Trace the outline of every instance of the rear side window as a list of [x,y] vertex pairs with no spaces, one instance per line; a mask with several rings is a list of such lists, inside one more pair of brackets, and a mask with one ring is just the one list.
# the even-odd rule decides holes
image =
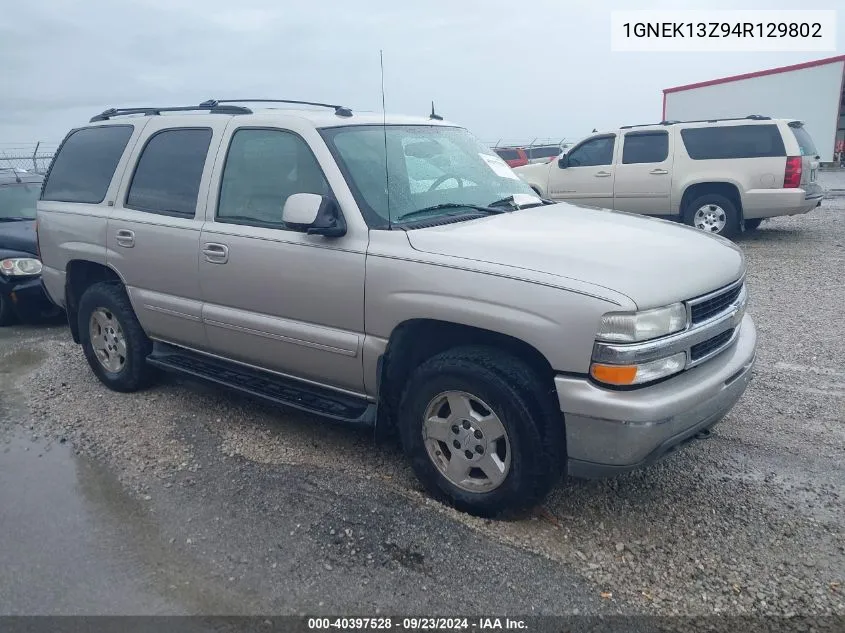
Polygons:
[[745,125],[681,129],[681,136],[689,156],[694,160],[713,159],[726,159],[786,156],[785,148],[777,125]]
[[668,156],[668,132],[661,131],[659,132],[634,132],[626,134],[624,139],[622,164],[650,163],[659,163],[665,161]]
[[519,154],[516,150],[506,149],[497,149],[493,151],[495,151],[502,159],[507,160],[515,160],[520,158]]
[[62,144],[50,167],[41,198],[42,200],[96,204],[101,203],[104,199],[118,163],[134,130],[133,126],[102,126],[80,129],[71,133]]
[[135,209],[155,213],[185,217],[194,217],[198,198],[199,187],[212,134],[212,130],[205,128],[167,130],[159,132],[149,139],[140,157],[127,195],[126,206]]
[[814,156],[818,154],[818,151],[809,133],[802,126],[794,125],[789,126],[794,135],[799,146],[801,156]]

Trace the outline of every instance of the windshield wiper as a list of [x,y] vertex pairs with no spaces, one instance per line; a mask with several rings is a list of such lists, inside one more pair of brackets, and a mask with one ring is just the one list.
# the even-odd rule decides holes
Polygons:
[[443,203],[408,212],[398,217],[395,221],[400,221],[417,216],[426,214],[430,212],[445,209],[470,209],[489,214],[498,214],[507,212],[507,209],[497,208],[490,206],[484,206],[460,203]]
[[546,205],[548,203],[540,198],[540,202],[536,202],[527,204],[520,204],[516,203],[514,194],[492,202],[488,207],[506,207],[512,210],[517,210]]

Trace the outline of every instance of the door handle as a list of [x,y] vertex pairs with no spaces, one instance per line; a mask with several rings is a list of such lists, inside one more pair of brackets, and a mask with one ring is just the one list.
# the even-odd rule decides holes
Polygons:
[[650,171],[649,173],[653,175],[665,175],[669,173],[666,169],[657,168]]
[[593,175],[596,177],[608,177],[612,175],[610,172],[604,171],[600,171],[596,173]]
[[130,248],[134,247],[135,243],[135,236],[134,231],[126,229],[121,229],[116,232],[116,241],[118,245],[123,247]]
[[225,264],[228,260],[229,251],[227,245],[216,243],[205,243],[202,250],[206,260],[210,263]]

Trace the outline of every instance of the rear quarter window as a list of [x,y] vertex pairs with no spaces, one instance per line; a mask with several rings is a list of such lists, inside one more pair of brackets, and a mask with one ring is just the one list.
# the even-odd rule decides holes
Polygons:
[[41,200],[96,204],[101,203],[104,199],[118,163],[135,128],[130,125],[85,127],[71,132],[64,140],[50,166],[41,196]]
[[682,129],[681,136],[688,155],[694,160],[772,157],[786,156],[785,147],[777,124],[769,125],[750,125],[720,126]]
[[562,151],[559,147],[555,146],[549,147],[540,147],[530,148],[526,150],[527,154],[530,159],[549,158],[559,155]]
[[791,125],[789,126],[795,138],[799,147],[800,153],[803,156],[814,156],[818,154],[818,151],[810,134],[806,131],[804,127],[796,125]]

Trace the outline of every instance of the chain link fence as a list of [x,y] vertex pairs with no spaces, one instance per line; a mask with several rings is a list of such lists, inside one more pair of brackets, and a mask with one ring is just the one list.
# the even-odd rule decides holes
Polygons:
[[0,169],[17,169],[45,173],[57,149],[58,143],[37,142],[33,143],[0,143]]

